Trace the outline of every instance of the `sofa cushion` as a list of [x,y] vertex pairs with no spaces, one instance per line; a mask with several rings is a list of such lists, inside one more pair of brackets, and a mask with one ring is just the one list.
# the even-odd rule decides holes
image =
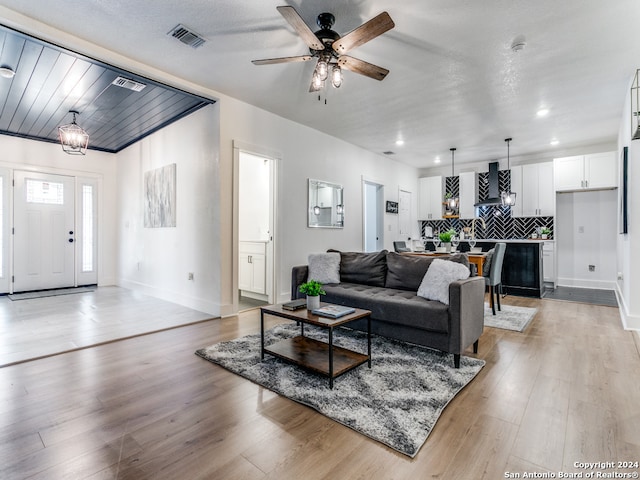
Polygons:
[[416,296],[415,292],[350,283],[341,283],[337,285],[325,286],[326,295],[321,300],[331,303],[371,310],[371,319],[429,331],[448,333],[449,327],[449,307],[437,301],[432,301]]
[[387,273],[385,287],[413,291],[417,291],[424,276],[435,257],[412,255],[402,255],[390,251],[387,255]]
[[[374,286],[384,287],[387,271],[387,266],[386,259],[387,249],[380,252],[367,253],[359,252],[339,252],[341,257],[340,266],[340,282],[351,283],[355,283]],[[328,250],[332,253],[336,250]]]
[[469,277],[470,273],[469,269],[463,265],[458,263],[439,259],[434,259],[430,267],[427,271],[417,293],[421,297],[431,300],[435,300],[449,306],[449,286],[453,281],[465,279]]
[[323,284],[340,283],[340,262],[341,258],[339,253],[333,252],[329,252],[327,253],[321,253],[309,254],[308,259],[308,280],[315,280]]
[[468,269],[470,265],[467,255],[460,253],[447,256],[435,257],[416,255],[403,255],[390,251],[387,255],[387,274],[385,287],[407,290],[416,292],[418,289],[432,261],[437,258],[443,260],[447,260],[465,265]]

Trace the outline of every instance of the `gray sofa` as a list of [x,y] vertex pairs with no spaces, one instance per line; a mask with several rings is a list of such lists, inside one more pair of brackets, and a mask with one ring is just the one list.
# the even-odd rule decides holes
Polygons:
[[[459,368],[461,353],[472,344],[474,353],[478,351],[478,340],[483,331],[485,282],[484,277],[472,276],[464,280],[456,280],[449,285],[449,305],[417,296],[417,289],[434,258],[404,255],[385,251],[372,253],[340,252],[340,283],[323,285],[327,295],[321,296],[321,301],[371,310],[372,333],[383,336],[429,347],[453,354],[455,368]],[[297,266],[292,268],[291,295],[293,299],[306,297],[298,289],[300,285],[308,280],[308,266]],[[467,256],[460,254],[442,258],[469,265]],[[353,328],[366,331],[367,325],[364,319],[348,324]]]

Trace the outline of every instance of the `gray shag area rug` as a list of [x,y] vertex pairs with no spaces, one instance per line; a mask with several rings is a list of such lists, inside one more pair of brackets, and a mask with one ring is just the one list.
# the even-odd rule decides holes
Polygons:
[[486,326],[521,332],[525,329],[537,313],[537,309],[533,308],[505,305],[501,304],[501,311],[498,311],[496,306],[496,315],[494,316],[488,303],[484,303],[484,325]]
[[[333,390],[329,388],[329,379],[307,371],[266,354],[264,361],[260,362],[260,333],[198,349],[196,354],[277,393],[314,409],[328,417],[413,458],[427,438],[444,408],[477,374],[485,364],[483,360],[462,356],[459,369],[454,368],[452,355],[422,347],[372,335],[372,369],[365,364],[335,379]],[[340,328],[334,332],[334,344],[366,354],[366,335],[360,332]],[[265,331],[265,344],[269,345],[286,338],[294,337],[300,333],[300,328],[293,324],[284,324]],[[306,325],[305,335],[327,342],[327,331]]]

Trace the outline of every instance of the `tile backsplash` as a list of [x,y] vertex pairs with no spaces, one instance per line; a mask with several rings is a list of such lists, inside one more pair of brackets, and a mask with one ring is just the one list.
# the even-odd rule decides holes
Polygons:
[[[477,211],[478,217],[484,220],[486,228],[482,226],[482,222],[477,220],[475,224],[475,238],[508,239],[521,239],[530,237],[537,228],[546,227],[551,230],[550,238],[553,238],[554,226],[554,216],[540,217],[513,217],[510,206],[495,205],[478,207]],[[445,219],[441,220],[421,221],[421,236],[424,236],[424,230],[426,226],[430,226],[435,234],[452,228],[459,232],[465,227],[472,227],[472,219]],[[488,197],[488,172],[478,174],[478,199],[482,201]],[[445,178],[445,191],[450,192],[456,197],[459,193],[458,176]],[[505,170],[499,172],[499,181],[500,191],[510,190],[510,172]]]

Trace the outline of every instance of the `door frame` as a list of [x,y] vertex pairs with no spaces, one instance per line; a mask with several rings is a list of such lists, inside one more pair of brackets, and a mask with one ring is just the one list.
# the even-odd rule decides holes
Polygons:
[[[96,272],[95,283],[100,284],[100,268],[103,262],[104,228],[102,219],[105,218],[103,195],[103,188],[104,178],[103,174],[77,170],[51,167],[42,167],[26,164],[7,162],[0,162],[0,172],[6,174],[7,183],[3,193],[5,198],[2,204],[5,227],[0,231],[5,245],[5,275],[0,280],[0,293],[14,293],[11,279],[14,274],[14,238],[12,231],[14,224],[14,174],[16,170],[34,173],[70,176],[75,177],[76,187],[80,180],[92,183],[96,188],[96,222],[94,231],[96,246],[94,259]],[[79,201],[77,187],[74,191],[77,216]],[[79,273],[76,269],[76,280]]]
[[253,155],[263,157],[270,160],[271,171],[270,176],[271,181],[270,190],[270,233],[271,241],[267,243],[267,295],[269,303],[278,303],[280,299],[278,294],[279,290],[279,273],[277,268],[279,264],[278,233],[278,211],[277,207],[279,167],[282,156],[277,152],[272,151],[266,148],[253,145],[233,139],[233,178],[232,213],[232,315],[239,311],[239,303],[238,299],[239,289],[238,285],[239,281],[239,206],[240,186],[239,182],[240,156],[241,151]]
[[377,236],[376,245],[376,251],[381,251],[384,247],[385,242],[384,235],[384,184],[376,180],[365,178],[363,175],[362,180],[362,250],[366,252],[367,242],[366,234],[367,232],[367,187],[369,185],[377,187],[376,196],[376,232]]

